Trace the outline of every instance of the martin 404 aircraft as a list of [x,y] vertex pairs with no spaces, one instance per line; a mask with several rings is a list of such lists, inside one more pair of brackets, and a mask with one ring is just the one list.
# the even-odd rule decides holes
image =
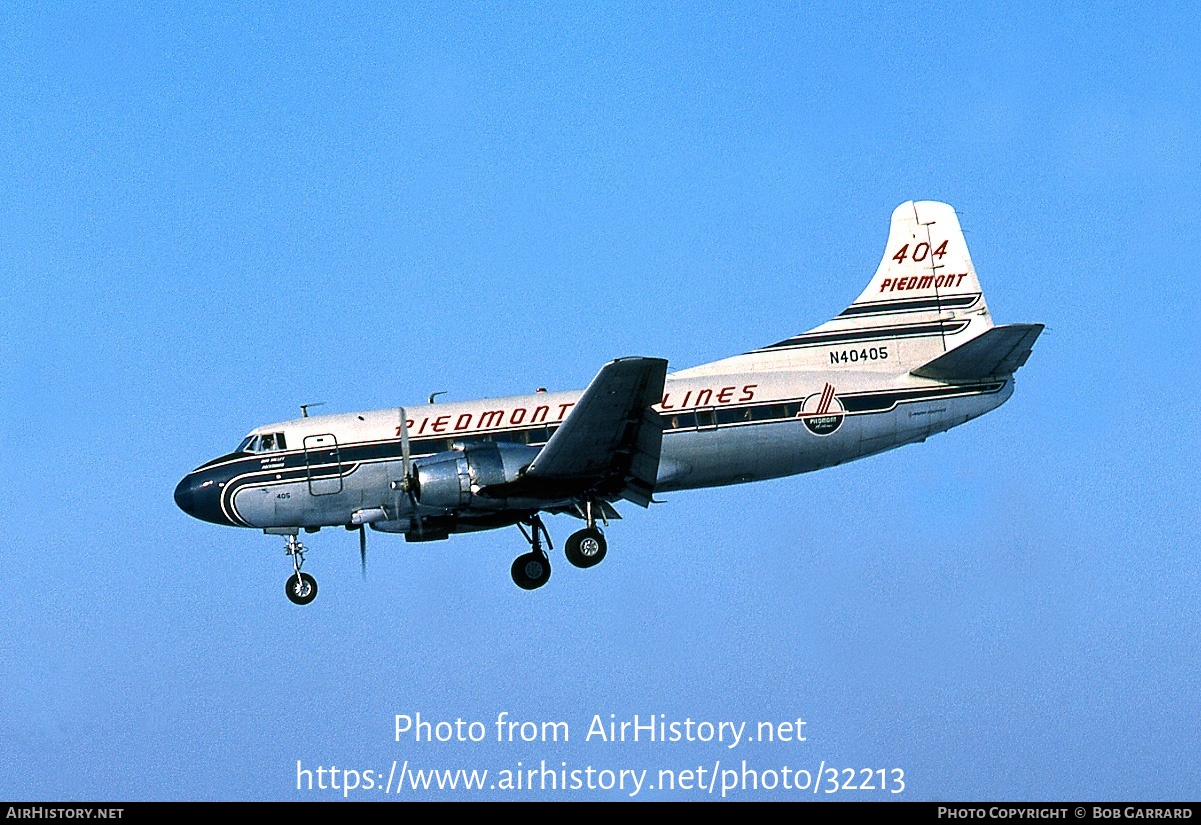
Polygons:
[[607,542],[601,527],[620,517],[613,505],[621,499],[646,508],[655,493],[749,482],[813,471],[925,439],[995,409],[1013,394],[1015,370],[1026,363],[1042,324],[993,325],[955,210],[942,202],[907,202],[895,209],[882,262],[864,292],[834,319],[814,329],[745,354],[670,373],[666,359],[625,357],[605,364],[584,391],[547,392],[461,403],[444,403],[305,418],[254,428],[232,452],[202,465],[181,480],[173,497],[182,511],[210,523],[259,529],[284,538],[294,569],[285,590],[292,602],[306,605],[316,597],[317,582],[301,568],[306,554],[298,534],[335,526],[359,531],[363,571],[366,567],[366,527],[420,541],[444,539],[451,534],[517,525],[531,549],[513,562],[510,575],[519,587],[531,590],[546,584],[552,568],[544,546],[554,549],[540,513],[573,515],[586,525],[565,540],[565,556],[577,568],[592,567],[606,556]]

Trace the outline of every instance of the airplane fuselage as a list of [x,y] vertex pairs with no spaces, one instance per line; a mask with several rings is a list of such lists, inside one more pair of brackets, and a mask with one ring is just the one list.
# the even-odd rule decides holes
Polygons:
[[[1012,394],[1013,378],[956,385],[876,372],[778,372],[677,379],[668,375],[663,398],[654,408],[664,420],[662,451],[655,488],[659,492],[727,485],[805,473],[918,441],[983,414],[1002,404]],[[380,531],[409,532],[415,508],[396,488],[403,471],[399,409],[406,409],[414,459],[490,443],[527,449],[530,461],[569,413],[582,391],[570,391],[302,418],[257,428],[251,435],[272,436],[272,450],[231,453],[202,466],[182,480],[175,497],[186,511],[209,522],[257,528],[317,528],[367,522]],[[496,525],[496,518],[487,508],[421,508],[421,516],[452,524],[451,532]],[[529,502],[529,510],[555,502]]]

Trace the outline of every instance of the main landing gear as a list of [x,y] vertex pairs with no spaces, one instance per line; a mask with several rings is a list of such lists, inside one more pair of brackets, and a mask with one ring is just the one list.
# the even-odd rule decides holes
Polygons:
[[[517,524],[531,548],[530,552],[521,555],[512,563],[511,574],[514,582],[524,590],[533,590],[542,586],[549,580],[551,569],[548,555],[543,549],[542,540],[545,536],[546,546],[553,550],[553,546],[548,532],[538,514],[534,514],[524,521]],[[607,550],[607,541],[595,521],[592,502],[587,502],[582,511],[588,526],[574,533],[568,538],[564,549],[567,560],[577,568],[588,568],[600,563],[605,557]]]
[[294,566],[294,575],[287,580],[286,587],[286,593],[289,600],[298,605],[307,605],[315,599],[317,594],[317,583],[311,575],[300,572],[304,561],[305,548],[295,535],[287,535],[286,540],[286,554],[292,557]]
[[579,568],[589,568],[603,560],[607,551],[607,543],[605,537],[597,527],[591,527],[580,530],[573,534],[567,539],[564,549],[566,557],[571,564]]
[[569,562],[579,568],[588,568],[597,564],[605,557],[607,550],[607,543],[603,534],[596,525],[593,509],[593,503],[589,500],[585,505],[585,516],[587,527],[572,534],[568,539],[565,545],[565,554]]
[[[547,547],[554,548],[549,535],[538,514],[533,514],[526,523],[518,522],[518,527],[531,546],[531,551],[518,557],[512,564],[511,573],[514,583],[526,590],[536,589],[544,585],[549,579],[551,571],[549,558],[542,548],[541,539],[545,535]],[[525,524],[531,528],[528,533]]]

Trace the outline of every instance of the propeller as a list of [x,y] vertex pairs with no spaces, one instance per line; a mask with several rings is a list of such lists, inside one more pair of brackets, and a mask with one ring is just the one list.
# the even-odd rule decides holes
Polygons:
[[359,526],[359,530],[361,565],[361,570],[363,579],[366,580],[366,524],[362,524]]
[[416,495],[417,483],[413,472],[411,456],[410,439],[407,421],[407,414],[404,408],[399,408],[402,455],[402,478],[400,482],[400,489],[406,493],[410,503],[414,521],[416,522],[417,532],[420,537],[423,533],[422,521],[417,511],[418,505]]

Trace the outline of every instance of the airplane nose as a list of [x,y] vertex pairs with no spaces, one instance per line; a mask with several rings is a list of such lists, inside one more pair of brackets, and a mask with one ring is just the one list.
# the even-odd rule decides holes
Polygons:
[[191,516],[196,517],[195,508],[195,501],[193,491],[193,480],[192,475],[188,474],[176,487],[174,493],[174,499],[177,505],[182,511]]
[[220,500],[221,491],[229,480],[231,472],[227,469],[202,468],[185,476],[175,488],[174,499],[178,507],[185,513],[200,520],[217,524],[228,525],[233,524],[223,511]]

